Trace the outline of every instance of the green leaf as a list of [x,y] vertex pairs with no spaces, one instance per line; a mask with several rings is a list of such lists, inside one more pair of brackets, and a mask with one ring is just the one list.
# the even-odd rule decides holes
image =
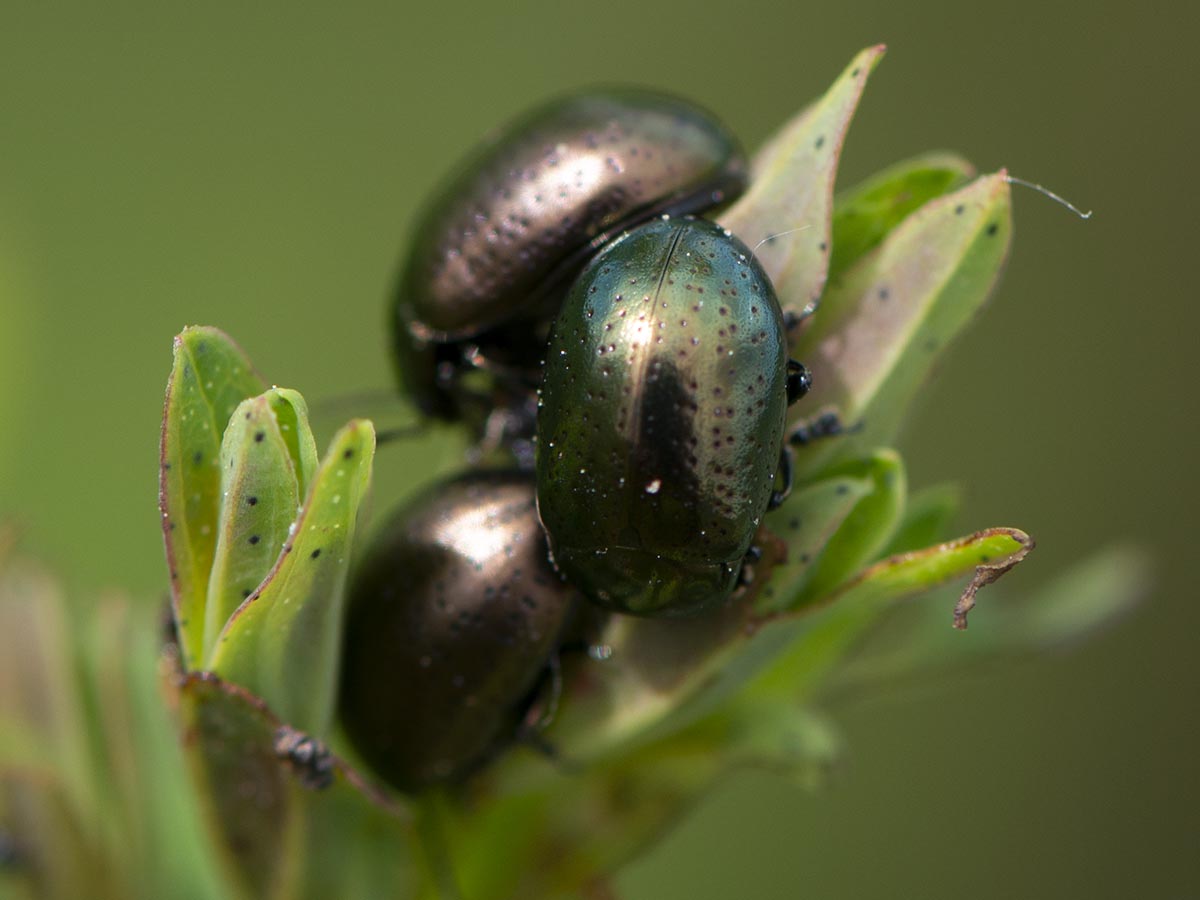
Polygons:
[[783,506],[768,513],[765,519],[767,531],[782,540],[784,547],[779,560],[769,567],[757,602],[756,611],[763,615],[784,611],[795,606],[815,563],[830,540],[861,500],[877,488],[869,475],[859,477],[841,474],[812,483],[794,492]]
[[114,880],[110,861],[104,858],[95,844],[89,842],[86,828],[78,819],[64,786],[56,781],[13,771],[0,771],[0,825],[8,835],[20,835],[19,856],[15,865],[0,867],[0,897],[65,898],[86,897],[95,900],[121,900],[128,896]]
[[[18,835],[37,868],[46,863],[53,873],[38,872],[44,884],[62,883],[61,897],[179,897],[183,900],[214,900],[227,895],[212,868],[211,847],[200,827],[197,805],[186,784],[184,764],[173,721],[163,703],[160,679],[161,635],[158,617],[120,595],[108,595],[70,607],[52,579],[31,564],[19,561],[10,567],[0,566],[0,710],[0,783],[0,829]],[[81,890],[66,889],[73,872],[88,880]]]
[[790,122],[760,150],[753,163],[750,189],[718,219],[721,223],[750,246],[775,285],[783,311],[801,315],[813,307],[821,295],[829,265],[834,181],[844,138],[869,75],[885,51],[880,45],[860,51],[823,97]]
[[210,822],[221,839],[225,860],[248,896],[272,898],[317,898],[339,896],[403,897],[414,896],[411,816],[369,786],[340,759],[319,751],[326,785],[314,788],[312,774],[281,751],[280,734],[291,733],[257,696],[204,672],[184,678],[179,690],[180,717],[188,739],[186,746]]
[[894,450],[879,450],[871,458],[843,463],[828,474],[870,480],[873,489],[859,500],[824,546],[798,598],[785,606],[815,602],[854,575],[867,564],[880,556],[898,525],[904,509],[906,493],[906,478],[902,460]]
[[939,542],[946,536],[946,529],[961,505],[962,493],[956,484],[943,484],[921,490],[909,496],[906,502],[903,518],[885,553],[889,556],[907,552]]
[[832,254],[829,273],[829,283],[836,283],[848,267],[877,245],[908,215],[927,202],[961,185],[975,174],[974,166],[955,154],[931,153],[898,163],[835,197],[832,227]]
[[944,627],[944,611],[931,604],[918,604],[888,619],[888,627],[838,669],[834,687],[840,691],[883,682],[891,683],[921,673],[988,659],[1053,648],[1072,643],[1128,613],[1150,589],[1150,565],[1143,551],[1129,546],[1113,546],[1073,566],[1036,591],[1016,597],[993,595],[986,608],[980,610],[983,624],[966,638]]
[[[607,664],[594,666],[588,675],[588,689],[582,700],[565,703],[553,732],[554,742],[571,758],[600,758],[675,732],[706,715],[740,683],[785,646],[771,638],[750,641],[747,636],[773,620],[772,613],[799,608],[798,600],[816,595],[802,590],[814,570],[831,588],[880,552],[898,516],[904,495],[904,471],[893,451],[883,451],[868,460],[845,467],[845,472],[804,488],[767,518],[768,533],[779,528],[779,538],[767,544],[755,581],[763,581],[760,597],[750,590],[729,604],[705,616],[680,620],[613,617],[600,641],[608,654]],[[833,534],[834,556],[827,559],[821,549]]]
[[217,543],[209,583],[205,614],[205,659],[209,657],[226,622],[273,568],[294,522],[318,459],[303,399],[297,392],[275,388],[242,403],[236,410],[224,435],[220,454],[221,496]]
[[899,600],[926,592],[951,579],[972,575],[952,613],[943,620],[959,629],[965,627],[965,618],[979,589],[1000,577],[1025,558],[1033,547],[1032,538],[1015,528],[994,528],[921,550],[889,557],[871,566],[825,601],[820,613],[802,618],[784,616],[763,626],[764,633],[778,629],[791,638],[789,651],[781,655],[770,668],[757,677],[747,692],[759,700],[768,694],[785,701],[795,701],[811,694],[864,631]]
[[273,570],[259,588],[239,607],[222,631],[209,662],[212,671],[262,697],[288,724],[319,737],[326,735],[333,715],[345,586],[357,514],[369,480],[374,449],[374,429],[368,421],[356,420],[339,431],[313,480],[310,494]]
[[211,568],[216,548],[221,479],[218,461],[222,435],[237,405],[268,387],[254,371],[247,357],[224,333],[214,328],[190,327],[175,338],[173,370],[167,388],[160,445],[160,475],[159,502],[169,570],[173,605],[185,668],[199,666],[203,657],[205,605]]
[[719,715],[728,730],[716,750],[728,768],[752,768],[769,770],[783,776],[800,786],[811,789],[819,786],[840,755],[842,746],[840,735],[829,721],[812,709],[789,703],[760,703],[748,702],[731,704],[729,711]]
[[907,407],[940,353],[980,307],[996,283],[1011,237],[1010,192],[1004,171],[978,178],[965,188],[935,200],[908,216],[877,248],[852,266],[838,286],[831,285],[811,329],[801,336],[795,354],[812,369],[813,388],[802,407],[809,415],[814,408],[833,407],[854,429],[840,439],[813,443],[799,461],[798,478],[817,471],[832,458],[855,458],[891,441]]

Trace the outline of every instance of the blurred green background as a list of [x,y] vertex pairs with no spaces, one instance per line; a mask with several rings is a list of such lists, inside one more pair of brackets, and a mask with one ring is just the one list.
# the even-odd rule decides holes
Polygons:
[[[930,385],[902,443],[914,487],[952,478],[968,488],[959,530],[1018,524],[1038,538],[1038,552],[1003,584],[1010,593],[1034,587],[1100,546],[1129,539],[1153,551],[1157,575],[1140,610],[1085,645],[1045,657],[909,683],[832,708],[848,737],[845,763],[817,795],[754,772],[729,779],[669,838],[618,879],[622,897],[1179,897],[1200,896],[1196,610],[1193,586],[1198,420],[1191,366],[1200,318],[1193,244],[1197,14],[1182,3],[1153,14],[1117,2],[1086,8],[1021,1],[986,8],[951,2],[802,5],[745,0],[732,6],[612,0],[604,4],[383,5],[340,12],[236,4],[6,7],[0,15],[0,514],[20,524],[24,549],[53,563],[77,595],[118,584],[158,604],[165,584],[155,506],[158,424],[173,335],[188,323],[218,324],[238,339],[268,378],[319,399],[375,390],[377,399],[336,403],[329,421],[391,408],[382,307],[415,208],[438,176],[483,132],[538,99],[582,84],[619,81],[661,86],[700,100],[726,119],[751,147],[825,87],[859,48],[878,41],[890,44],[846,143],[841,185],[921,149],[959,149],[985,171],[1004,165],[1097,211],[1088,223],[1018,187],[1014,252],[997,296]],[[390,505],[429,466],[398,445],[379,455],[376,508]],[[971,627],[987,628],[986,593]],[[454,465],[453,442],[446,438],[441,467]]]

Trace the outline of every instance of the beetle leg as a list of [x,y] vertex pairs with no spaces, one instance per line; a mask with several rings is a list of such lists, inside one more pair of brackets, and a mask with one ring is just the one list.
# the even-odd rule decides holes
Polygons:
[[823,438],[837,436],[861,429],[861,423],[850,427],[844,426],[838,414],[833,411],[827,411],[812,419],[798,423],[787,438],[787,443],[793,446],[803,446]]
[[562,692],[562,676],[560,654],[557,650],[549,659],[544,677],[534,691],[535,697],[517,730],[517,740],[540,754],[567,772],[575,771],[577,767],[561,755],[556,745],[547,739],[542,732],[554,720]]
[[806,394],[811,388],[811,376],[807,368],[794,359],[789,359],[787,363],[786,385],[787,403],[790,406]]
[[793,455],[790,447],[786,443],[781,449],[779,463],[778,475],[782,478],[783,483],[781,489],[773,491],[770,497],[768,505],[768,511],[776,509],[784,503],[790,494],[793,484]]

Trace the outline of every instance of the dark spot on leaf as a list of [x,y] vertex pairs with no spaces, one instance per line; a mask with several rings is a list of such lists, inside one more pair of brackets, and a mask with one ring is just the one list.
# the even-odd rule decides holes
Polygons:
[[994,222],[988,226],[986,232],[988,236],[993,236],[997,233],[998,229],[998,224]]
[[310,558],[315,559],[319,557],[321,552],[321,548],[317,548],[312,551]]
[[193,455],[193,463],[198,465],[202,462],[203,456],[202,451],[196,451]]
[[845,495],[849,489],[847,485],[841,483],[836,490],[836,494],[840,496]]
[[820,149],[823,145],[825,141],[825,137],[822,135],[817,138],[815,142],[815,148]]
[[860,74],[861,68],[857,67],[852,70],[850,78],[856,78]]
[[342,459],[349,459],[353,457],[354,453],[353,449],[348,449],[343,452]]
[[889,299],[890,295],[889,289],[886,286],[879,288],[877,296],[880,301],[885,301]]
[[825,252],[827,249],[827,243],[823,241],[818,245],[818,249],[822,252]]
[[265,432],[260,430],[260,431],[256,432],[254,439],[256,443],[261,442],[265,439]]
[[248,496],[247,501],[248,505],[253,506],[257,504],[258,500],[257,496]]
[[962,215],[965,210],[965,206],[962,204],[958,204],[955,209],[955,215]]
[[248,542],[252,545],[256,545],[260,542],[261,538],[259,535],[251,535]]
[[252,593],[252,589],[243,589],[241,593],[243,599],[247,599]]

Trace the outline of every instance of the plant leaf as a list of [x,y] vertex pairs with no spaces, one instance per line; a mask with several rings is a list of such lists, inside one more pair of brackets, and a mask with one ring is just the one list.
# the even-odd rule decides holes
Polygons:
[[226,622],[273,568],[299,511],[305,489],[316,466],[316,452],[303,399],[297,392],[275,388],[239,404],[224,435],[220,454],[221,496],[217,543],[210,577],[205,612],[205,660],[209,657]]
[[[754,620],[756,609],[775,611],[796,596],[819,549],[863,497],[875,488],[870,478],[843,476],[828,479],[797,491],[783,507],[767,516],[767,531],[779,534],[763,542],[765,555],[754,580],[761,592],[757,597],[753,587],[722,608],[687,620],[613,616],[598,643],[605,647],[610,659],[590,669],[587,690],[564,704],[554,725],[553,740],[569,758],[598,758],[631,740],[641,741],[651,734],[667,733],[678,727],[673,712],[682,699],[703,691],[703,685],[738,654],[746,625]],[[687,721],[695,719],[695,712],[688,710]]]
[[313,480],[310,494],[295,524],[293,533],[267,579],[235,612],[220,635],[210,660],[211,671],[258,694],[290,725],[321,738],[326,735],[332,718],[341,638],[345,585],[358,509],[367,488],[374,450],[374,429],[368,421],[355,420],[339,431]]
[[977,179],[966,187],[930,202],[901,222],[881,245],[854,265],[835,289],[832,285],[812,328],[802,335],[796,353],[812,370],[813,388],[805,407],[833,407],[854,429],[837,440],[820,441],[809,446],[800,461],[798,477],[818,470],[831,458],[853,458],[892,440],[905,410],[942,349],[956,336],[992,291],[1007,253],[1012,229],[1009,188],[1004,171]]
[[961,185],[975,175],[974,167],[959,155],[946,153],[930,153],[900,162],[879,172],[835,198],[832,226],[832,251],[828,281],[835,284],[848,267],[877,245],[908,215],[927,202]]
[[356,896],[388,897],[411,896],[413,872],[411,865],[412,830],[407,813],[368,787],[359,775],[335,757],[324,757],[329,782],[318,790],[307,784],[309,775],[279,751],[276,738],[285,727],[260,699],[245,690],[205,672],[184,677],[179,688],[179,709],[194,774],[210,820],[220,838],[227,862],[250,897],[289,898],[355,896],[341,881],[388,887]]
[[1054,648],[1073,643],[1128,613],[1146,595],[1151,583],[1149,562],[1144,551],[1124,544],[1105,549],[1071,567],[1032,593],[1018,597],[992,596],[985,613],[984,625],[966,639],[946,628],[934,605],[920,604],[889,618],[886,631],[873,636],[870,642],[839,668],[832,689],[842,691],[884,681],[893,682],[920,674],[980,660]]
[[728,712],[719,715],[728,730],[721,742],[719,752],[728,767],[764,769],[782,775],[798,785],[810,789],[819,786],[840,755],[842,744],[840,736],[832,723],[812,709],[795,704],[746,702],[731,704]]
[[200,666],[203,656],[205,605],[210,571],[215,553],[221,482],[218,460],[223,433],[237,405],[267,388],[241,349],[217,328],[189,327],[174,339],[174,364],[167,389],[160,445],[160,475],[159,502],[170,576],[173,607],[185,669]]
[[868,459],[852,461],[832,469],[830,474],[870,480],[873,488],[858,501],[826,543],[812,569],[800,595],[785,608],[818,600],[880,556],[898,525],[904,509],[906,492],[906,478],[902,460],[894,450],[878,450]]
[[29,563],[17,561],[8,568],[0,564],[0,780],[13,790],[0,798],[0,829],[14,835],[47,885],[70,878],[84,866],[88,883],[80,889],[55,895],[96,897],[177,896],[184,900],[214,900],[228,896],[212,867],[211,846],[199,825],[198,806],[188,788],[174,723],[163,705],[160,684],[161,633],[156,616],[120,595],[102,596],[86,604],[68,604],[53,579]]
[[860,501],[876,489],[870,476],[860,473],[860,477],[840,473],[808,485],[794,493],[782,507],[768,513],[765,520],[768,531],[782,540],[785,546],[782,559],[774,564],[757,600],[756,611],[762,615],[783,611],[794,606],[823,549]]
[[824,601],[820,614],[804,618],[782,617],[778,624],[767,622],[763,629],[766,633],[777,627],[792,635],[791,650],[784,654],[747,689],[757,700],[766,694],[794,701],[809,696],[864,631],[899,600],[926,592],[946,581],[972,574],[948,623],[962,628],[965,614],[979,588],[997,579],[1025,558],[1034,545],[1031,537],[1014,528],[993,528],[935,546],[887,558],[876,563]]
[[886,50],[881,44],[859,52],[823,97],[791,121],[759,151],[752,165],[751,185],[746,193],[718,219],[721,223],[751,247],[774,284],[784,312],[799,316],[812,309],[820,296],[828,272],[834,180],[844,138],[868,77]]
[[915,550],[939,542],[945,538],[948,525],[961,505],[962,492],[955,484],[943,484],[920,490],[907,498],[903,518],[884,555],[890,556]]
[[[803,589],[812,573],[825,566],[822,580],[837,583],[881,550],[899,515],[904,489],[903,470],[895,453],[882,450],[878,455],[801,490],[768,516],[767,529],[778,532],[784,546],[781,562],[766,562],[761,597],[748,593],[723,608],[693,619],[673,620],[613,617],[602,638],[609,664],[593,666],[583,699],[565,703],[553,732],[555,744],[570,758],[601,759],[632,743],[641,744],[671,735],[708,714],[728,694],[786,646],[772,638],[748,639],[779,612],[803,608],[799,598],[815,596]],[[825,562],[821,548],[849,525],[841,542],[833,539],[835,555]],[[879,531],[872,524],[878,517]]]

